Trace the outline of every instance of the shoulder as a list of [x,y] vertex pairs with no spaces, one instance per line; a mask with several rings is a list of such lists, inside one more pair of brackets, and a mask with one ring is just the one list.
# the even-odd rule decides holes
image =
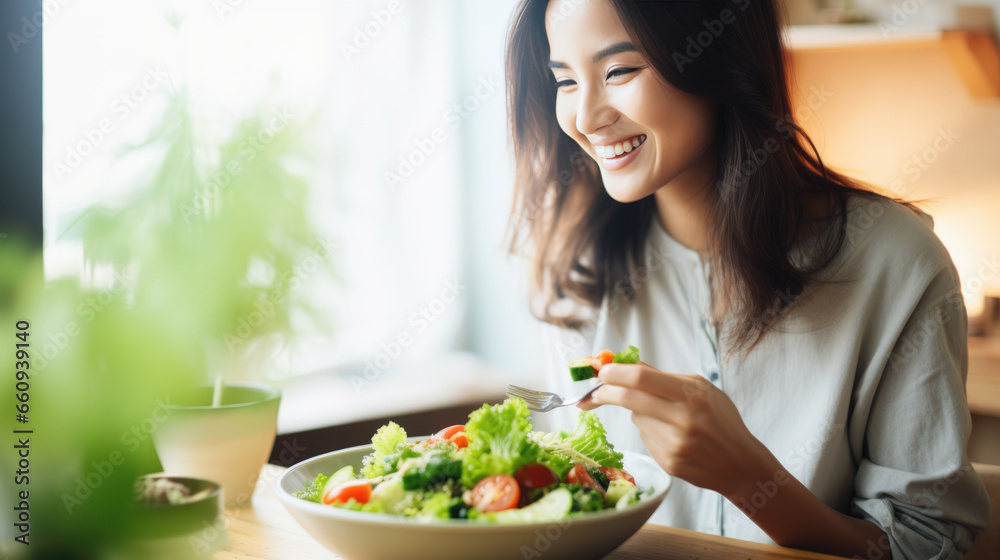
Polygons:
[[843,290],[849,291],[878,322],[885,322],[890,315],[904,321],[919,317],[929,311],[945,307],[951,312],[964,311],[960,279],[949,252],[933,230],[933,219],[927,213],[885,198],[854,195],[848,199],[843,244],[834,259],[821,275],[821,284],[838,287],[832,291],[843,294]]
[[831,264],[835,272],[861,273],[867,276],[874,274],[898,281],[912,281],[929,280],[944,273],[957,277],[950,254],[933,229],[934,222],[929,214],[885,198],[854,195],[848,198],[843,243],[837,255]]

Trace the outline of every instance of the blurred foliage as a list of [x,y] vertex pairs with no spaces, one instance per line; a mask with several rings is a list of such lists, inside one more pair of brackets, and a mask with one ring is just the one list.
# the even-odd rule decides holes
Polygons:
[[[161,162],[145,188],[137,189],[122,207],[100,206],[88,209],[63,235],[82,237],[86,262],[110,267],[123,276],[135,265],[137,278],[130,291],[138,308],[162,310],[178,332],[188,332],[195,340],[235,335],[239,323],[259,311],[264,315],[265,323],[253,327],[253,336],[288,330],[291,309],[310,310],[289,283],[289,273],[298,262],[323,250],[323,245],[310,226],[307,209],[308,188],[305,181],[286,170],[288,160],[294,158],[299,135],[294,121],[286,123],[271,112],[246,119],[222,146],[206,146],[196,141],[196,127],[185,96],[176,94],[158,130],[153,131],[150,142],[134,150],[154,150]],[[321,317],[313,315],[313,320],[326,328]]]
[[[164,118],[147,143],[132,148],[121,157],[157,162],[124,200],[106,201],[83,212],[63,235],[82,239],[87,269],[98,272],[90,278],[41,282],[39,257],[9,238],[0,245],[0,329],[9,366],[13,366],[17,320],[30,320],[30,422],[16,423],[14,375],[3,376],[3,423],[10,437],[11,429],[30,428],[30,486],[11,486],[18,463],[7,458],[0,467],[6,504],[13,504],[16,490],[30,490],[30,546],[12,548],[11,524],[6,524],[3,554],[42,558],[128,558],[121,547],[135,529],[130,511],[131,489],[135,476],[159,470],[150,435],[157,426],[154,401],[182,386],[208,381],[207,348],[272,333],[288,333],[295,310],[310,310],[295,289],[290,270],[310,256],[331,268],[325,246],[309,226],[306,182],[287,170],[299,152],[302,131],[270,110],[244,120],[229,138],[215,146],[203,141],[184,92],[174,93]],[[193,557],[194,549],[171,552],[170,558]]]

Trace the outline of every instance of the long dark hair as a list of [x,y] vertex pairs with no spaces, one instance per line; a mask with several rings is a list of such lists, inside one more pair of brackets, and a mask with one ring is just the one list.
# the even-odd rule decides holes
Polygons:
[[[713,314],[729,323],[731,349],[749,349],[772,327],[784,308],[832,260],[843,244],[847,194],[879,197],[864,185],[826,168],[812,142],[791,116],[785,57],[778,14],[773,0],[703,0],[683,2],[609,0],[639,52],[660,76],[678,89],[716,102],[718,109],[714,146],[716,154],[708,253],[712,267]],[[535,286],[543,304],[533,312],[542,320],[572,328],[582,327],[588,319],[554,312],[553,305],[568,298],[592,308],[617,293],[631,300],[634,290],[630,273],[639,262],[657,204],[652,196],[630,204],[617,203],[605,192],[597,165],[558,125],[555,115],[556,90],[548,67],[549,51],[545,27],[546,1],[523,0],[514,13],[506,54],[508,109],[516,166],[515,201],[510,223],[512,253],[531,247]],[[806,261],[793,263],[789,253],[811,223],[834,235],[824,235]]]

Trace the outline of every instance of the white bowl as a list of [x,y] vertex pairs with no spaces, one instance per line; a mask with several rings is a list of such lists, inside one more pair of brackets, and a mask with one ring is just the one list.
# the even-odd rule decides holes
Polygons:
[[543,556],[545,560],[601,558],[624,542],[642,527],[662,501],[671,484],[671,478],[648,456],[624,452],[624,466],[642,489],[653,488],[652,496],[644,493],[639,502],[621,511],[613,509],[589,513],[558,522],[505,525],[493,525],[463,520],[420,520],[396,515],[359,512],[319,504],[294,497],[292,493],[303,489],[320,474],[331,474],[347,464],[359,469],[363,457],[372,451],[369,444],[317,456],[290,467],[279,477],[275,486],[279,499],[300,525],[323,546],[347,560],[452,560],[491,560],[535,558]]

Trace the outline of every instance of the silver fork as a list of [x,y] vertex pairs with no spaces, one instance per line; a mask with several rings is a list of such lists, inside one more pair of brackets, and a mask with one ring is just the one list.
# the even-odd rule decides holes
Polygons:
[[555,393],[528,389],[508,384],[507,395],[520,398],[524,400],[530,410],[541,412],[547,412],[560,407],[575,405],[592,394],[592,393],[603,385],[602,381],[597,384],[580,397],[568,401],[564,401],[563,397]]

